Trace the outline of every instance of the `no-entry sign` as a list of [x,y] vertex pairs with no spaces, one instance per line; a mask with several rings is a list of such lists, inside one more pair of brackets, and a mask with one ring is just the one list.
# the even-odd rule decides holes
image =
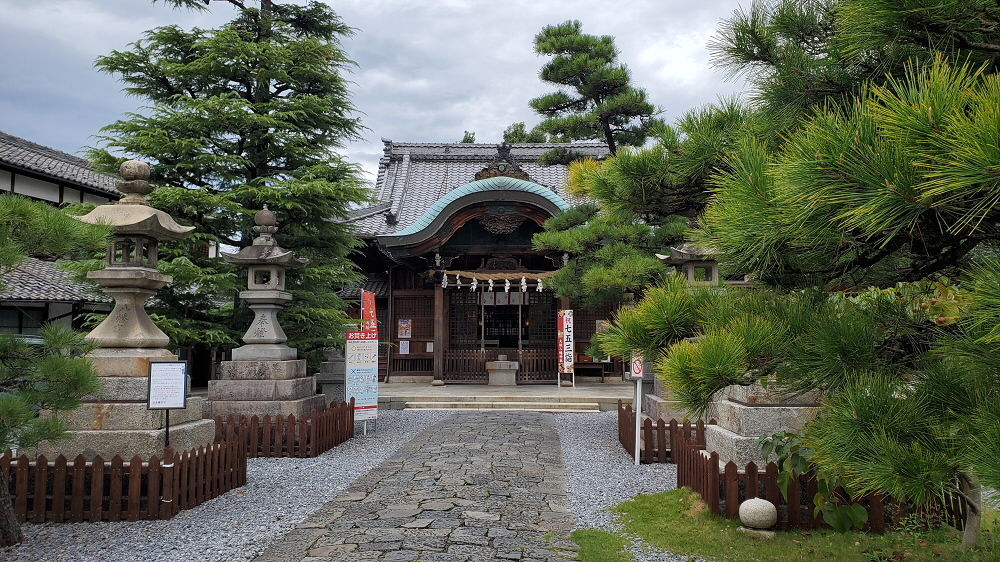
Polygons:
[[644,370],[644,359],[641,353],[633,351],[631,355],[631,372],[633,376],[639,377],[643,376]]

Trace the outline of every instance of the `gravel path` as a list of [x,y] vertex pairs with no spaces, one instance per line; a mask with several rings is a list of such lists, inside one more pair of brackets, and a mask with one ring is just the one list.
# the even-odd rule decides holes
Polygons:
[[452,413],[436,411],[382,411],[380,415],[378,434],[366,438],[360,436],[314,459],[249,459],[247,485],[180,514],[171,520],[111,523],[42,524],[25,526],[26,542],[10,552],[0,554],[0,560],[32,561],[39,560],[96,560],[109,561],[160,560],[239,561],[252,559],[307,516],[338,495],[356,479],[370,471],[422,430],[447,418]]
[[[568,478],[568,491],[570,507],[577,519],[577,528],[597,528],[621,533],[622,525],[609,509],[640,494],[649,494],[674,489],[676,485],[676,467],[672,464],[645,464],[635,467],[631,458],[617,441],[617,412],[604,412],[599,414],[550,414],[548,421],[558,431]],[[660,551],[636,537],[629,537],[633,541],[630,549],[639,562],[666,561],[681,561],[689,559]]]

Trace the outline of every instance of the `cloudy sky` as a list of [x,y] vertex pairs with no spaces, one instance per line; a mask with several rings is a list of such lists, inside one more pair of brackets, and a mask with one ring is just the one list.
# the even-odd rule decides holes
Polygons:
[[[328,0],[348,25],[357,29],[357,35],[346,42],[347,52],[360,66],[352,75],[354,100],[368,130],[364,140],[346,148],[347,155],[373,173],[382,150],[380,138],[420,142],[452,142],[460,140],[464,130],[474,131],[478,142],[497,142],[506,125],[520,120],[533,126],[538,119],[527,106],[528,99],[551,90],[536,77],[543,60],[532,52],[533,37],[543,26],[571,19],[581,19],[586,33],[615,35],[622,60],[631,67],[635,84],[644,88],[669,121],[691,109],[741,91],[744,85],[710,66],[706,46],[719,21],[748,0],[632,0],[628,2],[577,0],[424,0]],[[93,59],[114,49],[124,49],[145,30],[160,25],[213,27],[233,16],[228,4],[214,3],[212,13],[177,10],[145,0],[0,0],[0,126],[0,130],[78,155],[101,127],[142,106],[142,100],[125,96],[116,78],[93,70]]]

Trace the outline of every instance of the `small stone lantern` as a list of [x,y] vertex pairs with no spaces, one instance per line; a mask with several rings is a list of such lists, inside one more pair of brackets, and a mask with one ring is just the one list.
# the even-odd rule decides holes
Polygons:
[[113,234],[106,256],[106,268],[88,273],[87,277],[104,288],[104,292],[115,299],[114,310],[85,338],[102,348],[163,348],[170,340],[151,320],[145,310],[145,303],[157,290],[172,282],[172,277],[156,272],[158,241],[185,239],[194,228],[181,226],[168,214],[149,205],[145,196],[152,192],[153,188],[148,181],[150,173],[149,164],[131,159],[120,166],[121,179],[116,186],[124,195],[116,204],[99,206],[79,220],[89,223],[111,225]]
[[232,350],[232,360],[260,360],[283,361],[296,359],[297,353],[295,349],[285,345],[287,338],[279,323],[277,313],[292,300],[292,295],[285,291],[285,270],[289,267],[300,267],[308,263],[308,259],[297,257],[294,253],[279,246],[273,236],[278,231],[276,215],[265,206],[263,210],[256,213],[254,219],[256,225],[253,229],[258,235],[249,246],[242,249],[237,254],[221,253],[226,262],[248,266],[248,277],[247,290],[239,293],[240,298],[247,301],[256,316],[242,339],[246,345]]

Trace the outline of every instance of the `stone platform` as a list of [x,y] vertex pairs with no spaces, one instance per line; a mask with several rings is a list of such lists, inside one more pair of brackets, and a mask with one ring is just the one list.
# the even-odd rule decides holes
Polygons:
[[205,413],[206,417],[229,416],[259,416],[294,415],[298,418],[309,415],[313,409],[322,410],[326,405],[326,397],[316,393],[316,376],[306,376],[306,360],[275,361],[267,360],[223,361],[220,366],[219,379],[210,381],[208,388],[209,408]]
[[[166,413],[162,410],[148,410],[147,405],[149,363],[160,361],[176,361],[178,357],[165,350],[145,348],[105,348],[96,350],[89,355],[99,376],[101,389],[97,394],[85,397],[82,404],[76,409],[58,414],[68,428],[65,439],[43,443],[28,454],[44,454],[51,459],[61,453],[71,459],[82,453],[88,460],[100,455],[107,460],[118,454],[127,460],[136,454],[144,458],[162,454],[166,439]],[[185,409],[170,410],[170,445],[179,451],[212,444],[216,427],[213,421],[202,419],[204,400],[199,397],[189,397]]]
[[579,384],[575,387],[563,387],[553,384],[539,384],[511,386],[497,386],[466,384],[456,384],[440,386],[432,386],[421,383],[388,383],[379,384],[379,407],[387,409],[447,409],[470,410],[503,409],[543,411],[612,411],[616,409],[618,400],[631,404],[635,390],[631,383],[607,383]]

